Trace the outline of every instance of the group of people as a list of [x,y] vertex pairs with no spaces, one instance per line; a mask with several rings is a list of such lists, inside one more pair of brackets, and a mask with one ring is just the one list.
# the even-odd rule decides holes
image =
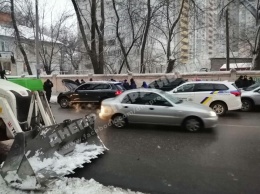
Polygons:
[[[134,79],[132,77],[130,80],[130,85],[126,79],[124,80],[123,85],[126,90],[135,89],[137,88],[137,86]],[[141,87],[144,88],[148,88],[148,86],[146,82],[144,81]]]
[[236,86],[239,88],[245,88],[250,86],[254,84],[255,82],[252,77],[249,77],[249,80],[246,75],[242,76],[242,74],[235,82]]

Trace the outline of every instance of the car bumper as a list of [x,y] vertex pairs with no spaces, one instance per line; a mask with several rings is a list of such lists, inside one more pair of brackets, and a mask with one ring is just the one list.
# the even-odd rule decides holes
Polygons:
[[217,126],[218,122],[218,117],[217,116],[215,117],[205,118],[203,119],[204,123],[204,128],[215,128]]
[[108,121],[111,119],[111,115],[107,115],[105,114],[99,113],[99,117],[101,120]]

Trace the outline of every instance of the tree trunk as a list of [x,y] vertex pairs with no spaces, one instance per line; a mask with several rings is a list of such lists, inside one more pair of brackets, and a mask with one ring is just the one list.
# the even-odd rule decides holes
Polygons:
[[[171,49],[171,44],[173,37],[173,31],[175,28],[181,17],[182,12],[184,5],[184,4],[186,0],[182,0],[182,2],[180,10],[178,16],[174,22],[171,26],[169,25],[168,27],[169,31],[168,35],[167,46],[166,54],[168,65],[167,63],[166,73],[171,73],[174,67],[175,61],[177,60],[173,59],[170,59],[171,53],[172,52]],[[169,11],[169,4],[167,4],[167,20],[168,24],[172,23],[170,22]]]
[[141,61],[141,66],[140,73],[145,73],[146,68],[144,62],[144,55],[147,39],[147,38],[149,31],[151,19],[151,11],[150,0],[147,0],[147,15],[145,28],[144,32],[143,39],[141,47],[141,58],[140,63]]
[[101,11],[100,9],[101,16],[101,20],[99,34],[99,68],[98,66],[99,70],[99,73],[102,74],[104,73],[104,28],[105,22],[104,5],[104,0],[101,0]]
[[[119,29],[119,25],[120,19],[118,13],[116,9],[115,0],[112,0],[113,6],[116,16],[117,19],[116,24],[116,35],[118,40],[120,44],[120,47],[122,51],[124,57],[123,64],[126,63],[126,66],[129,71],[131,71],[127,58],[127,56],[128,58],[127,53],[124,47],[124,46],[120,37]],[[120,73],[122,69],[120,66]]]
[[260,26],[259,26],[257,31],[255,44],[255,48],[253,54],[253,65],[252,70],[260,70]]
[[90,48],[88,44],[87,38],[86,35],[83,24],[80,14],[80,12],[78,6],[76,2],[76,0],[72,0],[73,7],[74,7],[77,18],[80,31],[82,36],[83,42],[89,56],[92,63],[93,69],[94,69],[94,73],[98,74],[99,73],[98,66],[98,62],[97,58],[96,53],[93,53],[93,52]]
[[26,67],[29,75],[33,75],[29,63],[26,52],[25,51],[21,43],[21,40],[18,28],[16,22],[14,8],[14,0],[11,0],[11,13],[12,21],[15,33],[15,35],[17,42],[19,48],[23,56]]

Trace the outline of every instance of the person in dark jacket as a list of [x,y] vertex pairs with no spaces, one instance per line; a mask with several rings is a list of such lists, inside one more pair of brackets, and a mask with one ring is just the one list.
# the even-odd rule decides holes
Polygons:
[[241,75],[235,82],[236,86],[239,88],[243,88],[243,76]]
[[81,84],[85,83],[85,82],[82,78],[81,80]]
[[53,84],[48,78],[44,83],[44,90],[46,93],[46,97],[48,102],[50,103],[50,101],[52,90]]
[[247,88],[249,85],[249,79],[248,81],[246,74],[243,79],[243,85],[242,83],[243,87],[243,88]]
[[148,88],[148,86],[146,82],[144,81],[141,87],[144,88]]
[[130,86],[128,82],[126,81],[128,80],[124,80],[123,85],[123,87],[127,90],[131,89],[130,88]]
[[255,84],[255,82],[252,77],[249,77],[248,84],[250,86],[254,84]]
[[78,79],[76,79],[75,81],[79,86],[80,84],[80,83]]
[[130,89],[136,89],[137,87],[135,82],[133,78],[131,78],[130,81]]

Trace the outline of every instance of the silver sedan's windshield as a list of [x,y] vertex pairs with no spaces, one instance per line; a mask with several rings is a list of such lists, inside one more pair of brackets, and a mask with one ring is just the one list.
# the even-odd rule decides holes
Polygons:
[[260,84],[258,83],[256,83],[246,88],[245,91],[251,91],[259,87],[260,87]]
[[171,94],[164,92],[160,93],[172,102],[172,103],[177,104],[178,104],[183,102],[184,101],[180,99],[175,97]]

